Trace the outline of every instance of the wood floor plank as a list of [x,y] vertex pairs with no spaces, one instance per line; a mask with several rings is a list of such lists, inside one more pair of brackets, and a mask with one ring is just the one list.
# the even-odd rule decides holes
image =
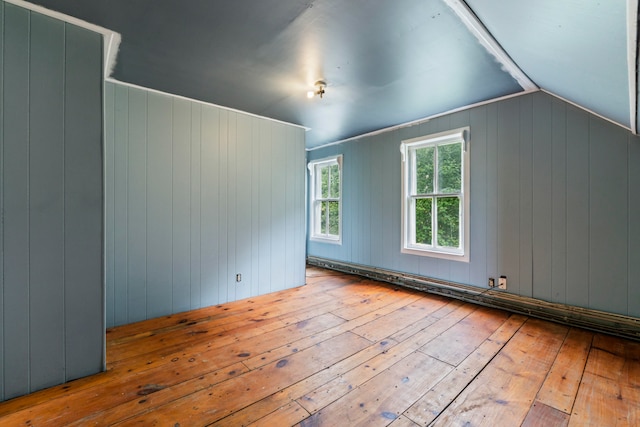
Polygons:
[[355,318],[323,331],[294,341],[293,339],[287,344],[257,355],[244,361],[249,368],[254,369],[267,364],[291,354],[312,346],[329,338],[347,331],[351,331],[363,325],[373,321],[397,310],[421,298],[421,296],[409,294],[406,299],[401,297],[394,302],[376,310]]
[[353,330],[353,332],[371,341],[375,342],[387,338],[408,326],[423,318],[427,317],[434,312],[446,305],[446,301],[441,299],[429,298],[423,298],[411,304],[400,308],[391,312]]
[[[334,314],[347,320],[353,319],[365,313],[378,309],[392,303],[395,298],[396,291],[387,286],[381,287],[372,283],[361,283],[361,285],[372,287],[367,291],[376,290],[378,291],[375,293],[362,294],[362,299],[356,303],[347,306],[341,309],[333,311]],[[340,295],[334,292],[333,295],[340,297]]]
[[627,359],[638,361],[640,361],[640,342],[636,342],[608,335],[598,333],[594,336],[592,348],[600,349]]
[[[135,404],[125,405],[125,408],[148,407],[150,402],[165,399],[169,401],[176,397],[165,390],[176,384],[182,384],[181,375],[192,378],[183,368],[191,367],[200,371],[195,362],[191,365],[181,365],[172,369],[163,369],[156,371],[146,371],[146,375],[137,376],[133,382],[130,378],[115,378],[100,388],[99,392],[93,389],[86,389],[74,394],[72,399],[66,399],[64,404],[58,399],[54,399],[36,407],[28,408],[14,413],[2,419],[2,425],[65,426],[102,412],[131,402]],[[190,390],[211,386],[242,374],[246,369],[240,363],[228,369],[212,371],[190,382],[185,386]],[[83,420],[78,425],[88,425]],[[122,410],[116,409],[117,414],[122,414]]]
[[537,400],[546,405],[569,414],[570,414],[573,406],[580,383],[591,345],[593,333],[583,330],[572,328],[569,332],[558,354],[544,383],[537,396]]
[[[126,340],[139,338],[155,334],[166,330],[182,328],[186,325],[214,321],[219,325],[228,323],[232,323],[245,317],[256,317],[255,307],[260,307],[260,314],[268,312],[270,308],[277,308],[282,311],[281,303],[284,297],[289,301],[307,301],[323,294],[322,290],[319,285],[312,287],[300,287],[263,295],[240,301],[232,302],[220,305],[212,306],[128,324],[107,329],[108,346],[116,345]],[[329,289],[337,287],[344,287],[344,284],[332,277],[331,281],[332,285]],[[293,306],[287,305],[287,310],[295,309],[299,304]],[[271,317],[284,313],[272,313]],[[323,299],[318,297],[318,303]]]
[[295,402],[291,402],[268,415],[250,424],[251,427],[263,427],[286,426],[291,426],[296,424],[309,417],[309,413],[303,409],[300,405]]
[[232,427],[240,425],[247,425],[275,410],[286,403],[300,398],[306,394],[331,381],[380,354],[386,351],[398,343],[391,340],[386,340],[374,344],[346,358],[326,369],[317,372],[301,381],[291,385],[234,413],[227,417],[218,421],[211,425],[218,427],[225,426]]
[[212,390],[207,389],[196,392],[155,409],[151,412],[129,419],[116,425],[142,425],[204,425],[212,423],[250,404],[255,400],[263,399],[289,384],[299,381],[319,370],[323,369],[371,344],[370,342],[354,334],[348,332],[319,344],[312,349],[304,350],[278,362],[244,374],[224,382]]
[[633,426],[640,426],[640,363],[632,357],[626,358],[617,354],[629,355],[625,350],[616,354],[592,347],[587,363],[570,420],[569,426],[600,425]]
[[[190,343],[197,344],[203,341],[209,340],[211,336],[219,337],[224,334],[228,335],[244,327],[246,335],[251,336],[253,332],[260,334],[262,329],[274,330],[283,324],[277,317],[281,315],[282,310],[275,308],[265,309],[260,312],[245,313],[245,321],[240,324],[233,323],[230,327],[228,323],[202,322],[177,330],[166,331],[131,342],[126,342],[111,349],[112,360],[121,360],[160,350],[169,351],[184,347]],[[303,311],[305,304],[311,304],[311,301],[302,301],[299,308]],[[260,325],[255,326],[256,322]]]
[[472,313],[457,324],[422,348],[421,351],[427,354],[451,365],[456,366],[460,363],[503,324],[510,315],[502,311],[484,308],[481,308]]
[[433,425],[438,426],[460,425],[487,426],[503,425],[516,426],[523,422],[545,377],[563,342],[568,328],[531,318],[520,328],[516,334],[488,365],[436,419]]
[[419,427],[419,425],[415,423],[408,418],[403,415],[399,417],[390,424],[389,423],[389,427]]
[[479,308],[471,304],[467,304],[457,300],[450,300],[447,304],[442,307],[428,316],[417,320],[406,327],[391,335],[390,338],[400,342],[414,335],[420,331],[427,328],[433,323],[455,311],[457,311],[457,315],[468,315]]
[[404,413],[408,418],[420,425],[428,425],[460,394],[506,344],[526,321],[526,317],[519,315],[511,315],[501,326],[472,353],[440,382],[437,384]]
[[545,426],[564,427],[568,426],[570,415],[557,409],[544,404],[543,402],[536,401],[529,411],[521,427],[532,427]]
[[395,420],[427,390],[436,383],[450,371],[452,367],[436,359],[419,352],[414,352],[354,390],[312,415],[309,419],[302,422],[300,426],[335,426],[339,425],[358,426],[386,426]]
[[[147,394],[143,393],[134,400],[130,400],[113,407],[106,405],[94,411],[89,415],[72,422],[67,420],[65,426],[71,427],[98,426],[109,426],[132,417],[154,409],[189,394],[212,387],[219,383],[246,373],[248,369],[240,362],[220,370],[216,371],[164,388],[159,388],[152,393]],[[80,414],[76,412],[74,419]],[[84,415],[85,411],[79,413]]]
[[383,353],[354,368],[340,376],[326,383],[301,397],[298,401],[308,412],[314,413],[329,404],[351,391],[415,351],[457,323],[471,312],[468,307],[463,305],[448,315],[432,323],[426,328],[392,347]]

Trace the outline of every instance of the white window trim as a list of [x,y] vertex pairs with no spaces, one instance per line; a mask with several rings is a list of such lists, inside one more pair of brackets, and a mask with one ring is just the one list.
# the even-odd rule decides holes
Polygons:
[[[333,156],[309,162],[307,166],[309,170],[310,176],[310,240],[315,241],[342,245],[342,215],[343,193],[342,185],[343,183],[343,157],[341,153],[340,155]],[[338,198],[339,206],[339,211],[338,226],[339,232],[338,236],[328,235],[322,235],[316,234],[316,218],[318,214],[316,204],[316,181],[314,176],[316,166],[338,164],[340,173],[339,193],[340,197]]]
[[[469,262],[469,246],[470,200],[469,192],[470,184],[470,175],[469,170],[470,164],[469,127],[456,129],[402,141],[400,148],[402,156],[402,189],[401,193],[402,205],[401,253],[465,262]],[[449,251],[443,248],[418,248],[410,244],[410,233],[412,225],[408,219],[410,198],[409,194],[409,169],[407,163],[409,159],[408,152],[409,148],[417,145],[462,140],[463,155],[462,160],[462,183],[461,196],[463,200],[461,204],[462,210],[462,222],[461,242],[462,252]]]

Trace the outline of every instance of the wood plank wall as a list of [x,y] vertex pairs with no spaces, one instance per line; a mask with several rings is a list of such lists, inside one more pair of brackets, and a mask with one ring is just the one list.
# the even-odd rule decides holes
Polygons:
[[[114,83],[106,83],[106,252],[107,326],[114,326],[254,296],[305,284],[305,160],[304,129],[192,101]],[[242,274],[242,282],[236,283],[236,273]]]
[[0,401],[101,371],[104,366],[104,326],[102,163],[102,37],[97,34],[0,1],[0,206],[2,210],[0,264]]
[[[487,287],[488,277],[508,276],[508,292],[554,302],[640,317],[640,140],[628,131],[543,92],[536,92],[440,117],[422,124],[311,151],[307,154],[310,160],[342,153],[344,157],[343,208],[343,244],[339,246],[307,241],[309,255],[433,277],[481,287]],[[400,254],[400,144],[402,140],[456,128],[470,125],[471,173],[471,262],[465,263]]]

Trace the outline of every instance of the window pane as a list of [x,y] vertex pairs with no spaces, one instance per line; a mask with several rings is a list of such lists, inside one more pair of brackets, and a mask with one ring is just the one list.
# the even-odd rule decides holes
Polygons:
[[321,197],[324,198],[328,198],[329,196],[328,192],[329,190],[329,167],[325,166],[320,167],[321,185]]
[[438,177],[439,193],[455,193],[461,191],[461,164],[462,144],[458,143],[454,144],[442,145],[438,147]]
[[457,248],[460,246],[460,240],[459,236],[460,232],[459,203],[459,198],[455,197],[443,197],[437,199],[438,244],[439,246]]
[[326,222],[327,206],[327,202],[320,202],[320,230],[319,230],[321,234],[326,234],[327,230],[326,229],[327,220]]
[[340,198],[340,178],[339,165],[335,164],[330,167],[330,172],[331,176],[330,183],[330,198]]
[[415,187],[416,194],[424,194],[433,193],[434,163],[434,155],[435,149],[432,145],[431,147],[424,147],[415,150],[416,170],[415,180],[416,184],[416,189]]
[[432,245],[432,198],[415,199],[415,244],[421,244]]
[[339,202],[335,201],[331,201],[333,202],[328,202],[329,216],[329,234],[334,235],[339,235]]

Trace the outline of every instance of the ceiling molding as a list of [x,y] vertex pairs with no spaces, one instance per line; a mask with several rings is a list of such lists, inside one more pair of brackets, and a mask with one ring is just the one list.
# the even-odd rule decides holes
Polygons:
[[523,96],[535,92],[541,91],[541,89],[533,89],[503,96],[487,100],[464,106],[415,120],[408,122],[380,129],[329,143],[305,149],[308,151],[312,151],[364,138],[369,137],[388,132],[414,126],[427,122],[436,118],[452,114],[474,108],[517,97]]
[[121,35],[116,32],[59,12],[21,0],[2,0],[6,3],[9,3],[34,12],[57,19],[66,23],[72,24],[85,29],[101,34],[104,42],[103,55],[103,75],[105,79],[109,77],[114,68],[117,55],[121,39]]
[[627,35],[628,33],[627,48],[628,78],[629,86],[629,97],[630,119],[631,131],[637,135],[638,118],[637,117],[638,100],[637,75],[637,61],[638,47],[637,43],[638,25],[638,0],[627,0]]
[[525,91],[538,90],[538,86],[532,81],[528,77],[518,66],[504,50],[463,0],[443,0],[454,12],[488,52],[495,57],[498,62],[503,65],[504,69],[516,80]]

